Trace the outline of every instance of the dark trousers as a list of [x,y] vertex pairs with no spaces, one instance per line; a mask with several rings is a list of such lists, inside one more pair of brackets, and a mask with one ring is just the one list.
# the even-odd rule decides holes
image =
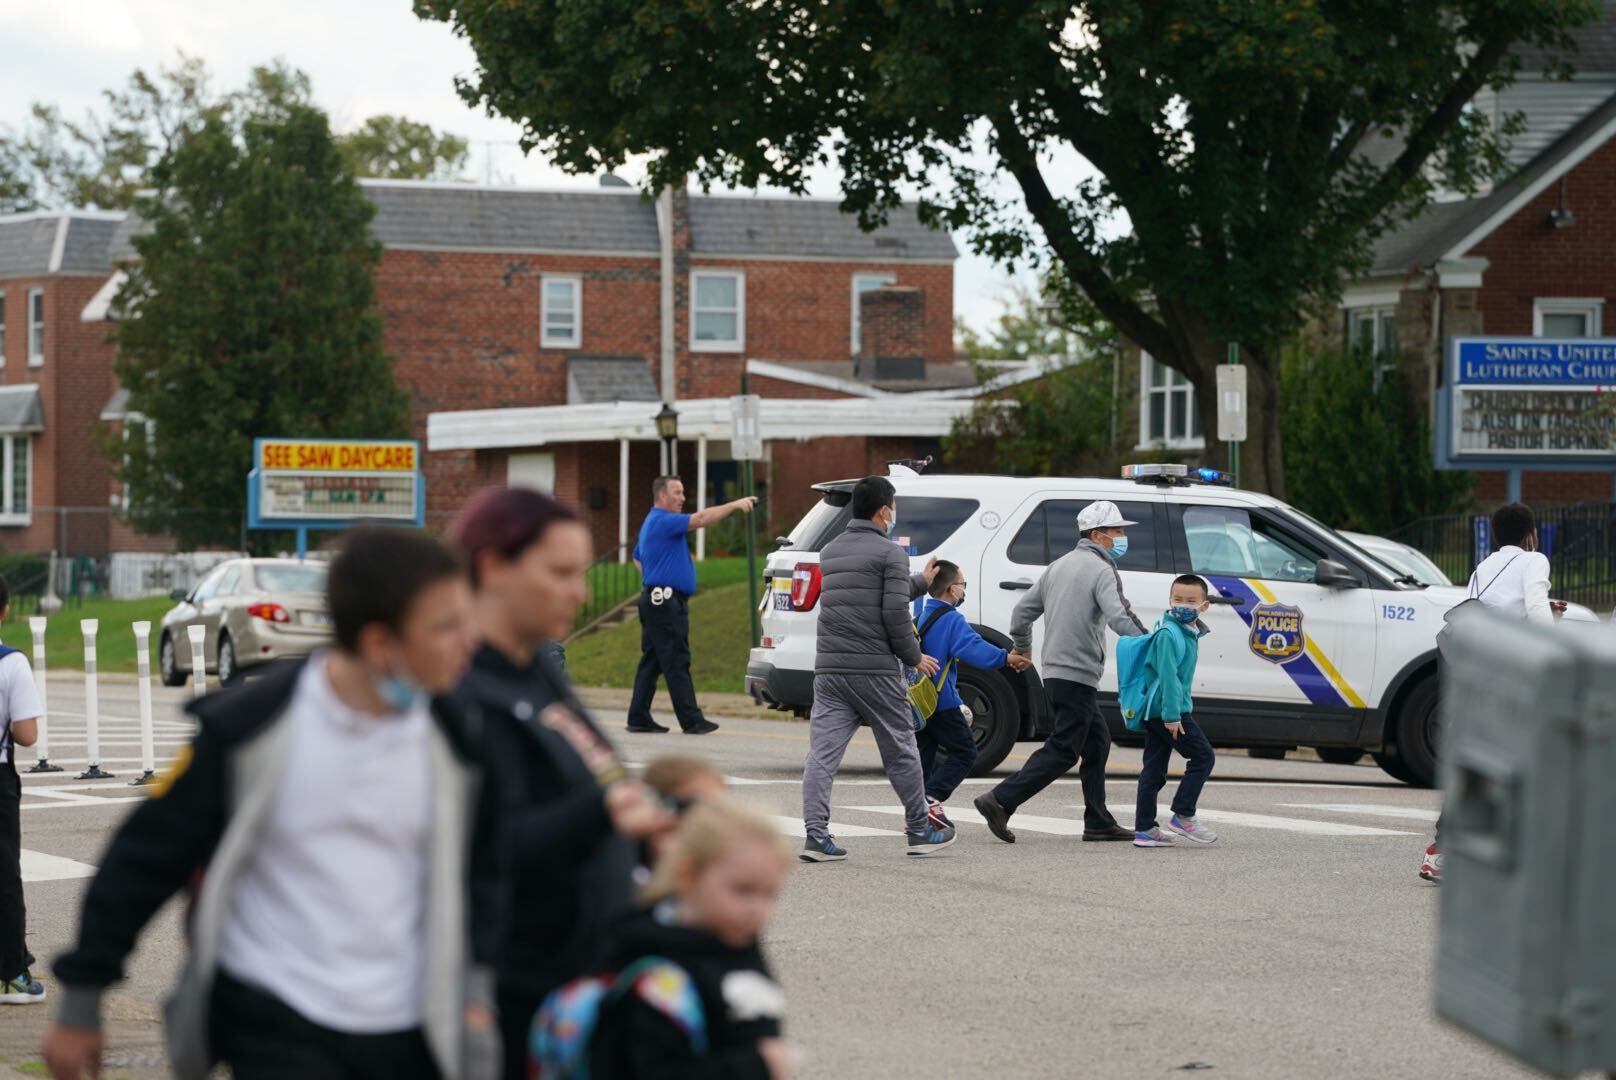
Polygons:
[[435,1080],[441,1075],[420,1029],[373,1035],[353,1035],[329,1029],[307,1019],[274,996],[248,986],[218,970],[210,1003],[209,1034],[213,1055],[230,1065],[235,1080]]
[[20,863],[20,780],[12,762],[2,762],[0,766],[0,979],[13,979],[32,965],[34,959],[26,948],[26,913]]
[[1095,688],[1067,680],[1048,679],[1045,686],[1055,714],[1053,731],[1043,745],[1033,753],[1020,770],[1000,783],[992,792],[999,803],[1011,812],[1069,771],[1081,759],[1079,776],[1085,803],[1084,828],[1093,830],[1115,827],[1117,823],[1105,805],[1105,772],[1111,741],[1107,726],[1097,704]]
[[[937,710],[916,737],[924,777],[926,795],[941,802],[946,801],[969,774],[977,758],[977,749],[971,729],[959,707]],[[936,765],[937,752],[943,750],[944,758],[940,767]]]
[[1215,756],[1209,741],[1200,727],[1189,715],[1181,718],[1182,729],[1176,741],[1160,719],[1148,720],[1141,770],[1138,781],[1135,832],[1145,832],[1156,827],[1157,796],[1166,781],[1171,756],[1175,750],[1188,761],[1186,769],[1171,804],[1172,813],[1180,817],[1193,817],[1196,811],[1199,796],[1213,768]]
[[497,1003],[503,1048],[503,1080],[526,1080],[532,1021],[546,995],[519,989],[502,983],[497,986]]
[[635,676],[628,720],[629,726],[643,726],[653,722],[650,710],[659,674],[666,682],[670,699],[681,727],[688,729],[703,722],[705,718],[697,701],[690,673],[689,620],[687,598],[672,594],[660,604],[652,604],[650,590],[643,590],[638,600],[642,654]]

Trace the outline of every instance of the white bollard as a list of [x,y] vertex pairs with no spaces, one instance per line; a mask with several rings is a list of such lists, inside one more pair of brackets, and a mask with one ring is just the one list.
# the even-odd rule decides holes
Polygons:
[[132,625],[137,647],[137,676],[141,749],[141,774],[130,782],[131,786],[139,786],[151,782],[155,775],[155,750],[151,691],[150,642],[151,623],[147,621],[136,621]]
[[41,714],[38,721],[35,749],[36,762],[28,771],[32,773],[61,772],[63,767],[50,764],[47,728],[46,641],[47,618],[43,616],[31,616],[28,621],[33,641],[33,673],[41,708]]
[[205,642],[205,627],[198,625],[187,626],[187,632],[190,644],[193,670],[193,696],[199,697],[206,693]]
[[97,619],[81,619],[80,623],[84,641],[86,730],[88,766],[85,772],[79,774],[79,779],[93,779],[110,778],[114,775],[100,769],[98,686],[96,654]]

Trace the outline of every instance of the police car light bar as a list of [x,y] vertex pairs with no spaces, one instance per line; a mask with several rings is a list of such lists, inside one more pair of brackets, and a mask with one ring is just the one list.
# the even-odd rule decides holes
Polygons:
[[1228,473],[1208,468],[1191,469],[1180,463],[1150,463],[1124,466],[1121,471],[1122,478],[1144,484],[1156,484],[1166,486],[1194,483],[1216,486],[1232,486],[1232,477]]
[[1174,463],[1160,463],[1156,464],[1138,464],[1122,466],[1121,478],[1139,481],[1186,477],[1188,471],[1186,465]]
[[1233,482],[1232,474],[1209,468],[1200,468],[1193,471],[1191,478],[1203,484],[1218,486],[1232,486]]

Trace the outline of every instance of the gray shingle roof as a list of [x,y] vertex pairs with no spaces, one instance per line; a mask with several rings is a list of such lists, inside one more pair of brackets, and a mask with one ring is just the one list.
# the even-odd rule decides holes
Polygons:
[[602,191],[547,191],[448,184],[365,181],[361,185],[377,207],[371,230],[386,247],[478,248],[504,251],[530,249],[563,249],[656,254],[659,248],[655,206],[636,192],[610,188]]
[[659,395],[647,361],[637,357],[576,357],[568,359],[568,404],[588,404],[627,401],[659,401]]
[[774,197],[694,196],[690,200],[692,251],[705,254],[774,255],[887,260],[953,260],[959,255],[949,234],[923,225],[911,205],[894,210],[885,226],[868,234],[859,228],[856,216],[842,212],[838,204],[831,201]]
[[38,386],[30,384],[0,387],[0,432],[8,433],[44,431],[44,420]]
[[[52,272],[51,263],[62,213],[36,213],[0,218],[0,279],[44,275]],[[75,213],[69,217],[57,273],[96,275],[110,270],[109,243],[121,223],[119,218],[98,214],[91,216]]]

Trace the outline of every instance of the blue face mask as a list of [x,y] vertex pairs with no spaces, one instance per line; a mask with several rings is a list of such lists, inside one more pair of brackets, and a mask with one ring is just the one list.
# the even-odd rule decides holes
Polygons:
[[1191,625],[1198,619],[1200,612],[1195,606],[1171,606],[1168,615],[1185,625]]
[[427,694],[423,689],[409,679],[388,673],[376,681],[376,690],[392,713],[407,713],[426,700]]
[[887,536],[891,536],[896,528],[897,522],[897,517],[895,508],[889,507],[891,515],[885,531]]
[[1127,554],[1129,547],[1129,541],[1127,536],[1113,537],[1112,546],[1107,550],[1114,560],[1120,560]]

